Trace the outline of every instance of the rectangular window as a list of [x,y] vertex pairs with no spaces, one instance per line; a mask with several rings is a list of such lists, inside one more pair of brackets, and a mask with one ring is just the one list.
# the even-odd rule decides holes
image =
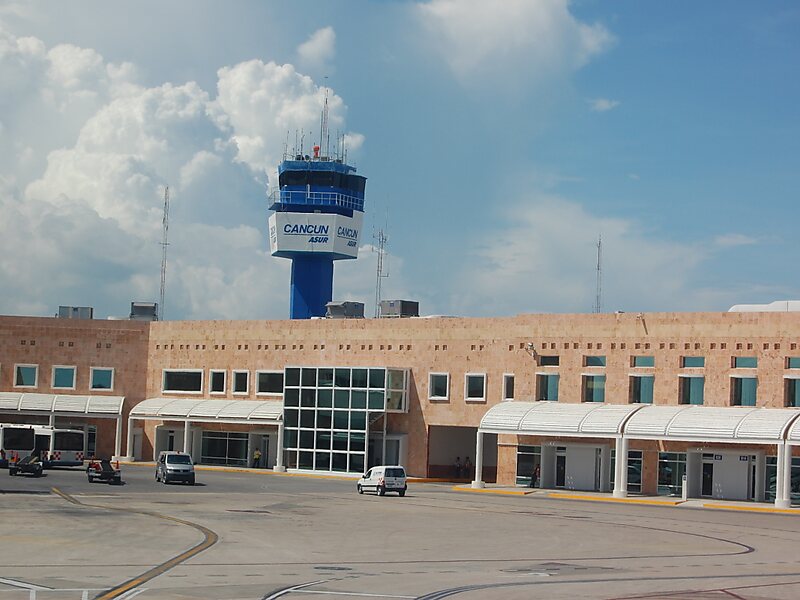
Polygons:
[[249,371],[233,371],[233,394],[247,394],[249,390]]
[[632,367],[654,367],[655,360],[653,356],[632,356]]
[[224,394],[226,390],[226,371],[222,370],[212,370],[210,373],[210,394]]
[[465,401],[486,401],[486,374],[478,373],[469,373],[465,375]]
[[793,369],[800,369],[800,357],[787,357],[786,362],[786,368]]
[[270,394],[279,395],[283,393],[283,371],[259,371],[257,374],[257,394]]
[[756,406],[757,400],[757,389],[758,385],[757,378],[753,377],[733,377],[731,380],[731,405],[736,406]]
[[539,401],[558,401],[559,378],[559,374],[537,374],[536,380],[537,386],[536,399]]
[[94,367],[90,369],[90,388],[94,390],[113,390],[114,382],[114,368],[100,368]]
[[585,376],[583,378],[583,389],[582,402],[604,402],[605,386],[605,376]]
[[630,403],[653,404],[654,386],[654,376],[650,375],[651,376],[630,376]]
[[515,383],[513,374],[503,374],[503,393],[502,400],[514,400],[514,383]]
[[560,357],[557,355],[546,356],[542,355],[539,358],[539,366],[559,366],[560,362]]
[[74,366],[54,366],[52,373],[52,387],[59,389],[75,389],[76,369]]
[[704,402],[704,377],[680,377],[679,404],[702,405]]
[[38,365],[21,365],[15,365],[15,387],[37,387],[38,381]]
[[202,393],[203,370],[165,370],[163,372],[162,392]]
[[701,368],[705,366],[705,357],[699,356],[683,356],[681,359],[681,366],[685,368]]
[[597,355],[593,356],[589,355],[584,357],[584,367],[606,367],[606,356],[602,355]]
[[757,368],[757,357],[748,357],[738,356],[733,358],[733,368]]
[[800,407],[800,385],[797,384],[800,380],[794,379],[785,379],[785,406],[790,407]]
[[429,400],[448,400],[449,396],[449,373],[429,373]]

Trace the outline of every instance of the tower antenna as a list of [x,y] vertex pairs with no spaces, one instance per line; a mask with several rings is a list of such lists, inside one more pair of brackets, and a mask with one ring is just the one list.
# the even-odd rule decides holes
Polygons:
[[164,201],[162,223],[162,240],[161,244],[162,248],[161,276],[160,287],[160,293],[158,315],[159,320],[164,320],[165,312],[165,291],[166,281],[167,259],[168,234],[169,218],[169,186],[167,185],[164,190]]
[[326,82],[323,109],[321,117],[320,148],[324,150],[326,157],[330,157],[330,139],[328,127],[329,115],[328,101],[329,89],[327,86],[327,75],[325,78]]
[[599,235],[597,245],[596,243],[597,251],[596,278],[596,297],[595,301],[594,312],[598,313],[602,312],[602,235]]
[[387,209],[386,220],[383,228],[379,229],[377,233],[372,236],[377,241],[377,262],[376,275],[375,298],[375,310],[374,314],[375,318],[380,318],[380,308],[382,288],[382,279],[389,277],[389,272],[384,273],[384,260],[386,252],[386,247],[388,240],[387,229],[388,231],[388,207]]

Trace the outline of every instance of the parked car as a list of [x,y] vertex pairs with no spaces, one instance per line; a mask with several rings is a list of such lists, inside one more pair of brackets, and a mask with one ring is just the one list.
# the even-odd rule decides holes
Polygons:
[[378,495],[382,496],[387,492],[397,492],[401,497],[405,495],[407,488],[407,480],[405,471],[403,466],[393,465],[391,466],[376,466],[371,468],[358,480],[357,487],[358,494],[362,494],[366,491],[375,491]]
[[195,485],[195,475],[194,466],[191,457],[183,452],[171,451],[161,451],[158,457],[155,474],[155,480],[160,481],[165,484],[177,481],[187,483],[191,485]]
[[111,484],[122,484],[121,473],[117,462],[117,466],[112,465],[110,460],[104,459],[100,460],[91,460],[87,466],[87,476],[90,483],[97,481],[101,481]]
[[43,466],[37,454],[24,457],[20,460],[9,463],[9,475],[12,476],[19,474],[27,474],[32,475],[35,477],[41,477],[43,470]]

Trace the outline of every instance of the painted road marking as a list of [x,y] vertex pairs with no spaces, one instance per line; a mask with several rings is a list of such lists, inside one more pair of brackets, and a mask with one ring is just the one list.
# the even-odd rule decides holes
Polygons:
[[319,584],[324,583],[329,580],[321,580],[313,582],[295,585],[278,591],[268,596],[264,596],[261,600],[274,600],[281,597],[285,595],[299,590],[303,588]]
[[46,587],[17,580],[5,578],[0,578],[0,583],[19,588],[36,591],[51,591],[53,588]]

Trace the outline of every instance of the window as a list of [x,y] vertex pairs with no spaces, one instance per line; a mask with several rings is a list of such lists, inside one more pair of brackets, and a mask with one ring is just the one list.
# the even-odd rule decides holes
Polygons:
[[584,367],[606,367],[606,357],[602,355],[597,355],[593,356],[589,355],[584,357]]
[[113,390],[114,378],[114,368],[90,368],[90,388],[94,390]]
[[275,394],[279,395],[283,393],[283,371],[261,371],[257,373],[257,394]]
[[75,382],[76,368],[73,366],[69,367],[65,366],[54,366],[52,373],[52,387],[59,389],[75,389]]
[[95,455],[96,449],[97,427],[93,425],[89,425],[87,428],[87,456],[91,457]]
[[226,371],[222,370],[212,370],[210,373],[210,394],[224,394],[226,390]]
[[753,377],[733,377],[731,380],[731,405],[736,406],[756,406],[757,396],[757,389],[758,385],[757,378]]
[[15,387],[37,387],[38,381],[38,365],[21,365],[15,365]]
[[247,394],[249,390],[249,371],[233,371],[233,394]]
[[502,400],[514,400],[514,374],[503,374],[503,393]]
[[654,381],[654,376],[651,375],[647,376],[630,376],[630,403],[653,404]]
[[733,368],[757,368],[757,357],[748,357],[738,356],[733,358]]
[[480,373],[468,373],[465,377],[465,401],[485,401],[486,397],[485,393],[486,389],[486,374]]
[[557,355],[553,355],[549,356],[541,355],[539,358],[539,366],[559,366],[560,361],[560,357]]
[[537,374],[536,381],[537,386],[536,397],[537,401],[558,401],[559,375],[557,374]]
[[162,391],[167,392],[202,393],[202,384],[203,374],[202,370],[165,370],[163,372],[163,380]]
[[449,373],[429,373],[429,400],[447,400],[449,396]]
[[654,361],[654,356],[632,356],[632,367],[647,367],[649,368],[654,367],[655,359]]
[[700,368],[704,367],[705,361],[705,357],[699,356],[683,356],[681,359],[681,366],[685,368]]
[[605,376],[585,376],[583,378],[583,389],[582,402],[604,402]]
[[704,377],[680,377],[679,404],[702,405],[704,402]]
[[785,379],[785,406],[790,407],[800,407],[800,386],[797,379]]
[[800,357],[787,357],[786,362],[786,368],[793,369],[800,369]]

